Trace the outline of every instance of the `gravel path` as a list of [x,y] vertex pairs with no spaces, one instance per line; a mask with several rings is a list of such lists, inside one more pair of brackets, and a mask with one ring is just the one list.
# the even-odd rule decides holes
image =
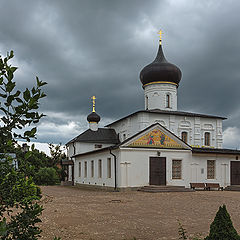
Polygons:
[[240,233],[240,192],[210,191],[187,192],[177,193],[155,193],[133,192],[108,192],[84,190],[73,187],[51,186],[42,187],[43,197],[42,203],[44,208],[41,227],[43,231],[42,235],[42,239],[51,239],[55,236],[61,237],[63,240],[67,239],[76,240],[132,240],[134,236],[138,240],[178,239],[178,219],[190,234],[202,233],[204,236],[208,233],[210,224],[213,220],[220,205],[225,204],[230,214],[236,230]]

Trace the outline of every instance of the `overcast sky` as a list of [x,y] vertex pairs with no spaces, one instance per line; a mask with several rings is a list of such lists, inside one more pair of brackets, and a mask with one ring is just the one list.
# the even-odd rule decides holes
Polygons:
[[178,91],[178,110],[224,116],[228,118],[224,123],[224,147],[240,148],[240,108],[239,104],[240,76],[240,0],[206,0],[130,0],[33,0],[0,0],[0,54],[5,55],[7,51],[14,50],[15,56],[14,64],[20,68],[15,75],[15,79],[20,88],[32,86],[36,75],[49,84],[44,88],[48,97],[42,101],[41,111],[47,115],[38,127],[38,142],[44,142],[65,143],[89,127],[86,118],[91,111],[91,104],[90,99],[92,95],[97,96],[96,109],[102,119],[99,125],[103,126],[123,116],[144,108],[144,95],[139,78],[139,74],[142,68],[154,59],[158,48],[158,30],[163,29],[163,47],[166,58],[180,68],[182,72],[182,78]]

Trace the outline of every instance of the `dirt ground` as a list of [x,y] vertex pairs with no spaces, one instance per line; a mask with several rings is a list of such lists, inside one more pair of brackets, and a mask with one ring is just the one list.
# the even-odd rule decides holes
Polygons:
[[204,237],[208,233],[210,224],[213,220],[220,205],[226,204],[236,230],[240,233],[240,192],[214,191],[180,192],[182,193],[156,193],[134,192],[109,192],[82,190],[74,187],[49,186],[47,187],[42,187],[43,197],[42,203],[44,208],[41,227],[43,231],[42,235],[42,239],[51,239],[55,236],[61,237],[63,240],[67,239],[76,240],[131,240],[135,237],[137,240],[178,239],[178,219],[190,234],[201,233]]

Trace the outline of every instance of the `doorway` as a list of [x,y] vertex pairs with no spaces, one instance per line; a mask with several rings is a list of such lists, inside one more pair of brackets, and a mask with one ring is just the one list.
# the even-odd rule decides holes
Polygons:
[[231,161],[231,174],[230,172],[231,180],[231,185],[240,185],[240,162],[238,161]]
[[152,185],[166,185],[166,158],[164,157],[150,157],[149,160],[149,184]]

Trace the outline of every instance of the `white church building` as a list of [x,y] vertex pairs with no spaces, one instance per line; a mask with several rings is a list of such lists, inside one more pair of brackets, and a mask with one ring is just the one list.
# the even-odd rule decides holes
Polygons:
[[191,183],[218,183],[223,187],[234,185],[240,185],[240,162],[238,158],[240,150],[222,149],[222,121],[227,118],[212,115],[178,111],[177,106],[177,92],[181,77],[181,70],[173,64],[168,62],[164,56],[160,39],[159,49],[155,60],[143,68],[140,74],[140,80],[144,89],[145,109],[131,114],[113,122],[102,128],[97,127],[101,117],[95,111],[95,97],[93,97],[93,112],[88,115],[89,129],[74,138],[66,144],[68,159],[65,163],[68,173],[67,180],[72,181],[74,185],[89,186],[121,190],[130,188],[135,189],[151,185],[178,186],[189,188]]

